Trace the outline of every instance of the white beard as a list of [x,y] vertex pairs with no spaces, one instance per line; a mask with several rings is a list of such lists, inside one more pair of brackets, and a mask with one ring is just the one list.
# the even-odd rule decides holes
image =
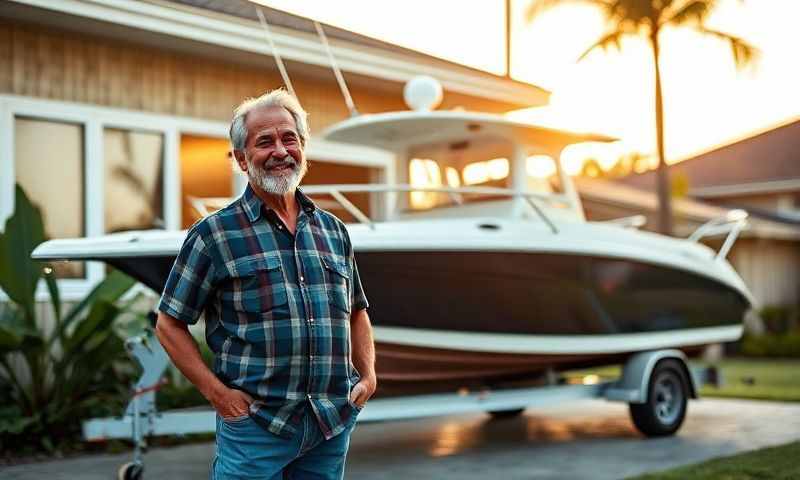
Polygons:
[[266,163],[264,168],[258,167],[253,164],[249,158],[246,158],[248,169],[247,173],[249,180],[267,193],[277,195],[284,195],[291,192],[294,192],[307,172],[308,168],[307,162],[304,158],[299,162],[291,157],[294,161],[292,168],[288,171],[281,172],[277,174],[270,174],[267,169],[272,162],[283,163],[283,161],[276,160],[273,156]]

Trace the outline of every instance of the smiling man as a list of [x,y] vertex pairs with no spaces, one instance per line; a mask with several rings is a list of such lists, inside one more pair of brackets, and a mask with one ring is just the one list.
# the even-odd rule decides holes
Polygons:
[[[376,389],[372,332],[366,309],[368,304],[361,285],[349,236],[341,220],[319,208],[297,188],[308,167],[304,152],[309,133],[305,112],[294,97],[280,89],[243,102],[236,110],[229,130],[236,163],[249,179],[242,197],[192,226],[173,267],[160,302],[156,334],[175,364],[217,410],[217,447],[212,469],[212,479],[342,478],[349,441],[357,414]],[[206,367],[187,328],[205,314],[206,340],[215,357],[213,371]]]

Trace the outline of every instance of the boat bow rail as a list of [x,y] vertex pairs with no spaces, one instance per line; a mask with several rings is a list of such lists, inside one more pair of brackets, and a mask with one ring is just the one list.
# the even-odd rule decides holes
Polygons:
[[647,216],[640,214],[635,215],[596,222],[598,223],[602,223],[619,226],[624,228],[639,229],[647,224]]
[[710,220],[699,227],[688,237],[688,241],[698,242],[703,238],[716,235],[727,234],[723,243],[715,257],[718,260],[724,260],[738,237],[739,233],[746,227],[748,215],[746,211],[739,209],[735,209],[730,211],[723,215]]
[[[333,184],[331,185],[314,185],[302,187],[302,191],[309,196],[322,195],[330,195],[335,200],[334,205],[338,205],[357,219],[359,223],[365,224],[374,229],[376,222],[345,197],[345,193],[370,193],[387,194],[418,192],[448,194],[454,203],[459,206],[464,204],[464,195],[503,196],[522,199],[528,210],[543,221],[554,234],[560,233],[552,217],[542,208],[542,204],[558,208],[571,208],[570,199],[564,194],[544,194],[514,190],[506,188],[486,187],[423,187],[406,184],[393,185],[381,184]],[[199,214],[206,216],[230,202],[231,198],[217,197],[189,197],[190,204]],[[322,207],[330,208],[331,204],[325,203]]]

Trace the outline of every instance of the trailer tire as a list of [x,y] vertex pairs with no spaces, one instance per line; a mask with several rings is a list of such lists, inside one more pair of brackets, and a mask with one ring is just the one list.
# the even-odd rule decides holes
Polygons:
[[672,435],[679,429],[685,418],[689,393],[688,379],[682,364],[676,359],[664,359],[657,363],[649,379],[646,402],[639,404],[629,403],[630,414],[634,424],[640,432],[649,437],[655,437]]
[[139,463],[133,462],[129,462],[120,466],[118,473],[118,480],[141,480],[143,477],[143,465]]
[[520,409],[504,410],[488,411],[487,413],[494,419],[505,419],[514,418],[519,416],[526,410],[523,408],[518,408]]

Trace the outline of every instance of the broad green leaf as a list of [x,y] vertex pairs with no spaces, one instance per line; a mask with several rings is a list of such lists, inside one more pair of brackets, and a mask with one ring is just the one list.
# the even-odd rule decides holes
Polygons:
[[19,350],[22,346],[23,341],[25,337],[34,333],[24,320],[24,315],[21,310],[14,305],[10,304],[0,306],[0,352],[5,353],[12,351]]
[[19,349],[22,343],[22,337],[18,335],[12,330],[6,327],[7,326],[0,325],[0,354],[3,354]]
[[29,417],[21,416],[21,412],[17,409],[15,409],[16,414],[10,415],[0,415],[0,434],[6,433],[7,434],[18,434],[23,432],[28,427],[38,421],[38,417]]
[[49,266],[44,266],[44,270],[43,274],[49,293],[57,325],[61,323],[61,305],[60,294],[56,280],[52,270]]
[[20,186],[17,185],[15,191],[15,211],[7,221],[3,230],[0,234],[0,286],[13,302],[17,303],[25,311],[27,322],[34,323],[34,297],[35,289],[41,274],[41,269],[38,263],[33,261],[30,257],[34,248],[45,240],[45,236],[41,212],[37,207],[32,204]]
[[[122,309],[114,303],[135,284],[135,280],[120,272],[113,271],[90,292],[75,308],[63,313],[57,282],[51,273],[43,270],[44,265],[29,259],[33,249],[45,239],[41,214],[30,202],[21,189],[17,188],[15,211],[0,235],[0,286],[12,301],[0,306],[0,369],[3,373],[0,386],[3,390],[3,400],[8,399],[20,413],[5,423],[0,417],[0,438],[22,436],[39,439],[43,449],[54,449],[64,432],[73,430],[95,404],[109,405],[115,402],[123,405],[125,394],[120,386],[128,384],[130,372],[136,369],[125,354],[123,342],[112,327]],[[45,339],[45,332],[36,321],[35,288],[43,275],[49,292],[57,322],[52,337]],[[17,352],[28,373],[18,377],[4,354]],[[118,371],[117,365],[127,366]]]
[[134,279],[119,271],[113,270],[83,299],[68,312],[63,318],[59,331],[54,337],[55,338],[62,334],[87,308],[97,302],[104,301],[109,303],[115,301],[131,288],[136,282]]
[[81,321],[77,325],[74,332],[65,340],[67,351],[75,351],[80,345],[88,340],[90,336],[100,330],[111,329],[111,324],[119,311],[113,304],[107,301],[101,300],[93,304],[87,316]]

